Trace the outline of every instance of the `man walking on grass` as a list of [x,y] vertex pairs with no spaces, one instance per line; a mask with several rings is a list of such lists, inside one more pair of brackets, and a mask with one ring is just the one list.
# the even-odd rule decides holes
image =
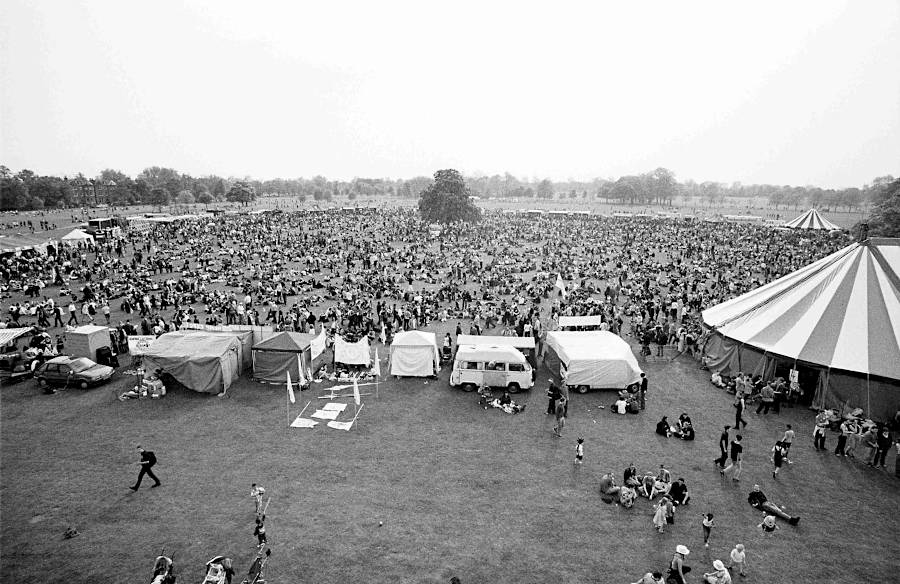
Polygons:
[[730,456],[731,460],[727,467],[720,470],[720,474],[724,477],[732,468],[735,469],[732,478],[733,481],[739,481],[742,470],[742,454],[743,448],[741,444],[742,437],[739,433],[730,444],[731,449]]
[[128,487],[133,491],[137,491],[139,488],[145,474],[155,481],[155,483],[151,488],[160,486],[160,481],[153,472],[152,468],[157,462],[155,455],[152,451],[145,450],[139,444],[138,450],[141,454],[141,459],[140,463],[141,467],[137,480],[134,486]]

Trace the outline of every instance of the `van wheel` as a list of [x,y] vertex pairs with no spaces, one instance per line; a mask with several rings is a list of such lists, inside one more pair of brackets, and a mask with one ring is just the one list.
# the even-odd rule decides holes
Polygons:
[[585,394],[588,392],[589,386],[585,385],[578,385],[576,389],[579,394]]
[[462,385],[462,390],[466,392],[472,392],[476,390],[477,388],[475,384],[471,383],[466,383]]
[[79,388],[83,390],[84,390],[88,389],[88,385],[87,381],[83,381],[79,382]]
[[509,393],[514,394],[518,393],[520,391],[520,387],[518,383],[511,383],[508,385],[508,389]]

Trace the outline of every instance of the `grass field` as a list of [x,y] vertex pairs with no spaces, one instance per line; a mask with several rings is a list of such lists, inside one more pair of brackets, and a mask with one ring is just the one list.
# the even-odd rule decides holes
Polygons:
[[[285,389],[242,380],[222,398],[175,390],[162,399],[120,402],[115,397],[131,380],[121,377],[98,389],[42,395],[30,381],[2,389],[2,574],[7,582],[131,582],[149,578],[154,558],[162,548],[175,555],[180,583],[201,582],[204,562],[219,553],[233,556],[239,576],[249,567],[255,548],[250,482],[265,484],[272,499],[267,524],[272,551],[269,582],[446,582],[455,574],[464,582],[631,582],[645,571],[663,568],[677,543],[693,550],[687,563],[702,573],[740,541],[748,547],[749,581],[806,583],[891,581],[897,568],[898,480],[889,474],[812,450],[812,416],[804,408],[786,409],[780,415],[748,416],[746,469],[741,483],[723,482],[712,466],[719,427],[733,418],[729,397],[711,386],[692,360],[646,364],[651,383],[648,409],[639,416],[615,416],[597,406],[611,401],[609,392],[573,396],[569,425],[562,440],[551,436],[552,417],[544,415],[546,371],[540,371],[538,388],[522,395],[529,407],[519,416],[479,408],[475,396],[448,388],[446,367],[438,381],[388,379],[365,401],[358,425],[348,433],[320,426],[310,430],[288,429]],[[693,503],[677,511],[676,525],[661,536],[651,526],[651,506],[641,498],[631,511],[602,503],[594,486],[603,472],[621,473],[632,460],[642,472],[664,463],[692,489]],[[773,536],[763,537],[755,527],[762,516],[745,502],[753,482],[759,482],[771,499],[803,517],[799,527],[782,526]],[[797,461],[773,481],[767,451],[787,421],[799,431],[791,456]],[[132,493],[138,442],[157,453],[162,487]],[[694,443],[658,437],[652,431],[660,415],[691,413],[699,432]],[[698,515],[710,511],[717,516],[710,549],[704,551]],[[586,438],[586,464],[573,466],[574,442],[579,435]],[[307,402],[323,392],[317,387],[298,395],[293,415]],[[81,536],[65,541],[61,534],[71,524]]]

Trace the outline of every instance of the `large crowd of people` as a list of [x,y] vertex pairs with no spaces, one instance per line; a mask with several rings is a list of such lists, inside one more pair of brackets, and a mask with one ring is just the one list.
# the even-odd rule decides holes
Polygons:
[[[448,225],[436,233],[409,209],[379,209],[365,212],[311,211],[229,215],[157,225],[147,232],[126,232],[124,237],[76,247],[54,246],[47,254],[27,253],[0,256],[0,278],[6,311],[0,328],[32,326],[63,336],[67,326],[95,322],[114,328],[118,337],[128,334],[160,335],[189,323],[269,325],[278,330],[334,333],[351,342],[365,336],[389,339],[395,332],[431,326],[456,333],[533,335],[539,343],[546,331],[555,329],[560,316],[599,316],[604,330],[630,337],[650,354],[652,347],[674,346],[679,353],[692,353],[701,335],[700,311],[779,277],[847,245],[846,238],[824,233],[764,230],[755,225],[660,218],[554,217],[492,212],[475,224]],[[675,509],[692,498],[683,478],[673,480],[667,467],[641,477],[631,465],[619,487],[610,473],[601,479],[601,496],[630,508],[637,497],[658,498],[652,523],[661,532],[674,521]],[[752,380],[742,376],[717,382],[735,389],[739,399],[758,383],[762,409],[779,406],[775,397],[790,391],[783,380]],[[737,481],[741,470],[740,435],[730,441],[726,425],[718,466]],[[750,495],[750,503],[767,514],[760,528],[767,531],[775,517],[798,522],[756,489]],[[656,433],[693,441],[696,429],[686,412],[672,425],[663,417]],[[680,546],[666,572],[671,581],[684,581],[686,548]],[[728,572],[718,561],[706,580],[724,582]],[[518,408],[505,394],[494,407]],[[47,355],[58,351],[62,344],[45,343]],[[566,398],[551,395],[557,411]],[[661,581],[651,571],[642,581]],[[628,408],[624,397],[619,412]],[[732,556],[732,565],[744,565]]]

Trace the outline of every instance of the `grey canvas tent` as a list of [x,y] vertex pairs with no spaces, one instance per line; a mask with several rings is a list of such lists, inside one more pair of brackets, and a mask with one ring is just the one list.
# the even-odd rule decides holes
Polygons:
[[242,370],[240,357],[241,343],[236,337],[193,332],[188,333],[178,331],[164,334],[157,338],[143,358],[146,370],[150,373],[158,369],[170,374],[180,383],[193,391],[216,394],[225,392],[240,375]]
[[315,335],[292,332],[280,332],[271,337],[256,344],[252,349],[253,365],[253,376],[255,380],[270,383],[284,383],[289,372],[293,381],[299,380],[299,367],[298,358],[303,361],[304,370],[308,376],[312,365],[311,360],[310,343]]

